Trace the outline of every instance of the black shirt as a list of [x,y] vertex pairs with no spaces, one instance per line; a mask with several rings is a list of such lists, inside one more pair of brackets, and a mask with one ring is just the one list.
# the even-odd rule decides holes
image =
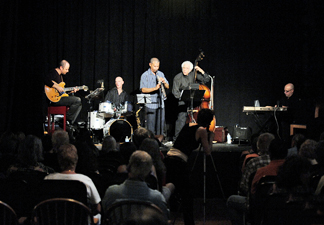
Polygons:
[[[174,77],[173,83],[172,92],[175,98],[178,99],[180,98],[181,92],[183,90],[189,90],[189,86],[194,83],[195,83],[195,72],[193,69],[188,75],[184,75],[182,72],[178,74]],[[198,74],[197,75],[197,80],[204,83],[206,83],[211,79],[207,76],[209,75],[205,73],[204,75]],[[180,100],[179,105],[183,105],[185,104],[182,100],[181,102]]]
[[105,97],[105,101],[109,101],[117,106],[121,105],[119,104],[123,104],[127,101],[129,101],[127,93],[123,90],[120,94],[119,96],[118,91],[116,87],[114,87],[114,88],[108,91]]

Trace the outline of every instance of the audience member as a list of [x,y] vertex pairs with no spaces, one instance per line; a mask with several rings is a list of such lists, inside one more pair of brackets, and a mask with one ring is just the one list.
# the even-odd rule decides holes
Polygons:
[[264,133],[259,136],[257,143],[258,154],[260,156],[250,160],[247,164],[243,173],[242,176],[240,183],[240,190],[245,197],[249,191],[249,187],[250,183],[249,182],[251,178],[251,174],[254,174],[257,170],[258,169],[267,165],[270,163],[270,158],[268,150],[270,145],[271,141],[275,138],[273,134],[268,133]]
[[148,153],[152,158],[153,162],[153,173],[156,178],[157,178],[158,184],[158,190],[162,193],[168,203],[169,199],[174,190],[174,185],[171,183],[166,184],[165,175],[166,177],[166,168],[162,160],[161,153],[159,149],[159,145],[155,139],[147,138],[145,139],[144,139],[139,149],[144,151]]
[[308,180],[309,182],[310,171],[311,165],[310,161],[306,158],[299,155],[295,156],[288,157],[281,167],[280,167],[278,172],[276,181],[276,185],[273,192],[289,192],[289,199],[288,201],[292,200],[295,194],[299,195],[300,193],[304,193],[309,191]]
[[103,201],[103,207],[105,212],[114,202],[121,200],[138,200],[149,201],[158,206],[163,212],[166,218],[169,218],[169,211],[164,197],[159,191],[150,189],[146,184],[144,180],[150,174],[153,163],[151,156],[147,153],[143,151],[137,150],[132,155],[128,167],[128,172],[129,178],[123,183],[119,185],[113,185],[108,188],[105,194]]
[[269,146],[271,142],[275,138],[273,134],[267,133],[262,133],[258,138],[257,145],[258,153],[259,157],[255,157],[248,162],[242,175],[239,187],[240,189],[239,195],[232,195],[228,198],[227,202],[227,206],[231,215],[231,220],[232,224],[243,224],[243,217],[244,213],[248,211],[247,204],[249,200],[250,187],[253,176],[259,168],[266,166],[270,163],[270,158],[268,150],[269,150]]
[[183,211],[184,223],[187,225],[194,224],[193,209],[193,183],[191,176],[190,167],[188,163],[188,158],[193,151],[198,148],[201,143],[201,145],[205,155],[211,155],[212,143],[214,137],[214,133],[208,131],[209,126],[214,117],[214,113],[209,109],[201,109],[198,114],[197,121],[198,124],[192,125],[187,124],[183,127],[174,143],[173,147],[167,152],[167,156],[164,161],[167,169],[166,182],[169,183],[169,182],[174,184],[176,188],[176,192],[180,195],[181,200],[181,204]]
[[270,161],[269,165],[259,168],[256,173],[253,179],[251,187],[251,193],[255,195],[256,188],[261,178],[265,176],[277,176],[278,170],[281,165],[285,162],[285,159],[287,155],[287,149],[281,141],[277,139],[273,139],[275,140],[272,140],[269,146],[269,151]]
[[7,171],[10,165],[12,165],[15,161],[17,157],[19,144],[19,141],[17,137],[14,133],[10,132],[6,132],[1,135],[0,142],[0,169],[1,177],[5,177]]
[[133,137],[133,141],[137,148],[137,150],[140,146],[142,142],[145,138],[152,138],[151,133],[150,131],[143,127],[140,127],[138,128],[134,131]]
[[65,144],[60,147],[58,153],[58,161],[61,169],[61,173],[54,173],[50,174],[43,179],[48,180],[76,180],[80,181],[86,185],[87,191],[88,200],[89,204],[93,204],[99,213],[101,209],[100,203],[101,199],[97,190],[93,182],[88,176],[81,174],[75,172],[77,163],[78,161],[78,155],[77,150],[75,146],[71,144]]
[[288,152],[287,157],[289,157],[293,155],[297,155],[299,151],[300,147],[304,142],[306,139],[306,137],[302,134],[296,133],[298,134],[295,134],[292,138],[291,144],[291,148],[288,149]]
[[48,174],[53,172],[55,171],[51,168],[46,166],[42,163],[41,162],[43,159],[43,149],[41,139],[33,135],[27,135],[26,137],[20,145],[19,147],[17,159],[15,163],[8,168],[8,175],[10,175],[18,171],[26,172],[31,170],[43,172]]
[[258,153],[257,143],[259,135],[253,135],[253,137],[251,137],[251,148],[250,150],[246,152],[247,151],[242,152],[241,157],[242,157],[243,155],[244,159],[240,167],[242,168],[241,170],[243,174],[246,165],[248,161],[255,157],[257,157],[259,156]]
[[132,153],[136,151],[137,149],[136,144],[135,146],[134,142],[125,142],[121,144],[120,144],[119,148],[120,152],[122,155],[126,163],[126,165],[128,165],[130,157],[132,154]]
[[307,159],[308,159],[312,166],[311,165],[310,172],[312,173],[316,173],[319,168],[318,162],[316,160],[316,155],[315,151],[317,144],[317,142],[313,140],[309,139],[307,139],[301,146],[299,150],[299,155]]
[[117,172],[119,173],[123,173],[127,172],[126,163],[121,153],[117,148],[117,144],[115,138],[112,136],[108,135],[103,139],[102,148],[99,154],[98,161],[99,172],[103,174],[107,173],[111,173],[116,174]]
[[57,152],[60,147],[61,146],[65,144],[69,144],[70,140],[69,139],[69,133],[63,130],[56,130],[52,135],[51,139],[52,147],[52,148],[47,151],[44,151],[44,164],[45,164],[51,167],[56,171],[60,171],[60,169],[57,158]]

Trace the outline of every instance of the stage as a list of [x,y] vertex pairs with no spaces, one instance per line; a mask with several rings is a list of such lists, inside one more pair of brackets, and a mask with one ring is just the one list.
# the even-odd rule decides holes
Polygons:
[[[233,194],[237,194],[238,187],[238,183],[240,179],[241,173],[241,168],[239,168],[239,164],[240,158],[242,151],[251,149],[251,145],[244,145],[220,143],[213,144],[212,152],[211,156],[206,156],[206,197],[208,198],[223,197],[221,191],[218,179],[218,177],[226,198]],[[193,184],[194,182],[195,197],[203,197],[204,190],[203,187],[204,182],[203,169],[203,154],[198,154],[198,150],[195,150],[190,156],[188,161],[193,169],[192,174]],[[164,149],[163,152],[164,154],[169,149]],[[216,169],[216,172],[214,168],[213,161],[215,165]],[[212,156],[213,162],[211,159]]]

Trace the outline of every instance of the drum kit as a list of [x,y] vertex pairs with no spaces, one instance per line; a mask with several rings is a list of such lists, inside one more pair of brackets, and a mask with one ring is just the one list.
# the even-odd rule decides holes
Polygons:
[[[92,111],[92,107],[90,105],[90,109],[88,113],[88,128],[89,130],[102,132],[103,138],[109,135],[113,136],[117,142],[123,142],[132,138],[133,130],[132,124],[128,122],[126,118],[132,115],[132,105],[129,101],[119,105],[116,105],[108,101],[99,103],[99,109]],[[85,97],[89,100],[89,104],[91,105],[91,101],[98,98],[99,95],[104,91],[103,82],[102,80],[99,81],[102,83],[101,88],[98,88]]]
[[99,110],[95,111],[89,112],[90,129],[95,130],[102,130],[103,134],[103,137],[110,135],[114,137],[117,142],[123,142],[126,140],[131,138],[133,133],[133,129],[131,125],[127,120],[126,117],[132,113],[131,110],[130,103],[126,102],[116,107],[112,102],[106,101],[108,102],[101,102],[99,105]]

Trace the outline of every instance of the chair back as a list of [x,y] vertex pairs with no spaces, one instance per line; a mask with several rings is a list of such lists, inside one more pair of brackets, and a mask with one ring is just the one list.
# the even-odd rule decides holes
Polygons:
[[[143,221],[142,215],[146,215],[146,220],[150,220],[154,224],[164,224],[168,222],[162,211],[159,207],[152,203],[147,201],[131,200],[122,200],[117,202],[116,202],[109,207],[106,211],[104,217],[105,215],[105,223],[109,225],[125,224],[127,221],[136,219],[142,221],[137,224],[145,224],[149,221]],[[153,215],[150,219],[148,215]]]
[[0,225],[14,225],[18,224],[18,221],[17,216],[14,210],[7,204],[1,201],[0,202]]
[[87,206],[80,202],[72,199],[64,198],[52,198],[54,199],[49,199],[41,202],[34,207],[32,215],[33,224],[38,225],[60,224],[63,225],[75,225],[73,224],[83,225],[94,224],[92,215],[91,211]]
[[66,198],[73,199],[82,203],[86,205],[88,205],[87,196],[87,189],[84,183],[81,182],[77,180],[43,180],[39,185],[36,199],[37,201],[34,205],[38,203],[47,199],[56,198]]

